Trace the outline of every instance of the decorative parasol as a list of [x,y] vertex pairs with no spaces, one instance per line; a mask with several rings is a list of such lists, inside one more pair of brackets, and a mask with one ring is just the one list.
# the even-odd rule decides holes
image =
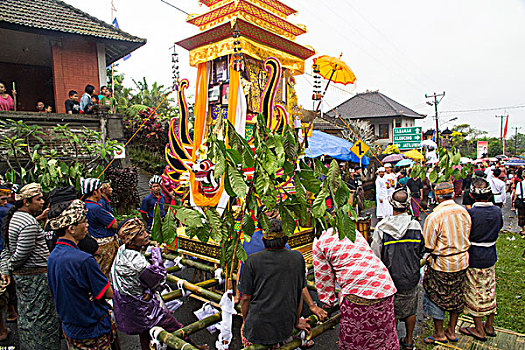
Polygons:
[[413,159],[415,161],[423,161],[425,158],[418,150],[414,149],[404,153],[405,157]]
[[390,163],[397,162],[405,158],[403,154],[392,154],[387,156],[381,161],[384,163]]
[[414,163],[412,159],[403,159],[396,163],[396,165],[397,167],[410,166]]
[[[326,92],[330,83],[332,82],[345,85],[354,83],[356,79],[355,75],[351,69],[346,63],[341,60],[342,54],[337,58],[325,55],[313,59],[313,65],[317,67],[318,73],[320,75],[324,78],[328,80],[327,84],[323,93],[323,97]],[[317,107],[316,111],[319,110],[321,104],[321,100]]]
[[426,146],[430,148],[437,149],[437,143],[432,140],[430,140],[426,139],[428,140],[424,140],[421,142],[421,146]]

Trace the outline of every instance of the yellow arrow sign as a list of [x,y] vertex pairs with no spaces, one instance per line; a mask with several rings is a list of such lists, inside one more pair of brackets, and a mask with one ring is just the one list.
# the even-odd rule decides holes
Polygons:
[[358,141],[354,143],[350,150],[360,158],[362,158],[368,151],[370,149],[368,145],[366,145],[360,138]]

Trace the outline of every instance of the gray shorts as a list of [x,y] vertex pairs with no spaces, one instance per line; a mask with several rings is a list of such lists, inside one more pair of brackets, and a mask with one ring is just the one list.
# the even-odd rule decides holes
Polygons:
[[402,320],[417,313],[418,299],[418,288],[417,285],[414,289],[406,291],[398,291],[394,297],[394,301],[395,319]]
[[424,293],[423,303],[423,307],[424,311],[427,316],[437,320],[444,320],[445,312],[444,310],[439,307],[428,298],[427,293]]

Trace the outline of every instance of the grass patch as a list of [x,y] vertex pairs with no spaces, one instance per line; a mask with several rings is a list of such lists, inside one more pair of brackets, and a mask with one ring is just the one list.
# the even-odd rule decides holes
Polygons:
[[[497,304],[498,302],[497,314],[495,318],[495,326],[505,328],[520,333],[525,333],[525,260],[521,256],[525,250],[525,240],[519,234],[506,231],[502,231],[498,239],[497,244],[498,261],[496,265],[497,293]],[[433,333],[433,323],[431,319],[425,319],[422,327],[422,331],[415,341],[417,348],[425,350],[434,348],[433,346],[425,344],[422,340]],[[448,324],[448,313],[446,313],[445,326]]]
[[525,250],[525,239],[521,238],[520,234],[505,231],[500,234],[497,244],[498,262],[496,263],[497,297],[498,307],[494,325],[525,334],[525,261],[521,256]]

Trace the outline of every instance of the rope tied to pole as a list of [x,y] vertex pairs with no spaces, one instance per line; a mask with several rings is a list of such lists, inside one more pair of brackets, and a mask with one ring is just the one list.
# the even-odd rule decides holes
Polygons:
[[224,283],[225,280],[224,279],[222,276],[223,272],[223,269],[221,268],[217,268],[214,272],[214,277],[218,280],[218,284],[220,285]]
[[186,290],[184,287],[184,280],[179,280],[178,282],[177,280],[177,285],[178,289],[180,289],[182,293],[182,296],[185,297],[191,294],[191,292]]
[[160,332],[164,331],[164,329],[160,327],[156,326],[152,328],[151,328],[149,332],[151,338],[150,345],[152,345],[153,346],[155,350],[165,350],[167,349],[167,345],[160,342],[158,339]]

